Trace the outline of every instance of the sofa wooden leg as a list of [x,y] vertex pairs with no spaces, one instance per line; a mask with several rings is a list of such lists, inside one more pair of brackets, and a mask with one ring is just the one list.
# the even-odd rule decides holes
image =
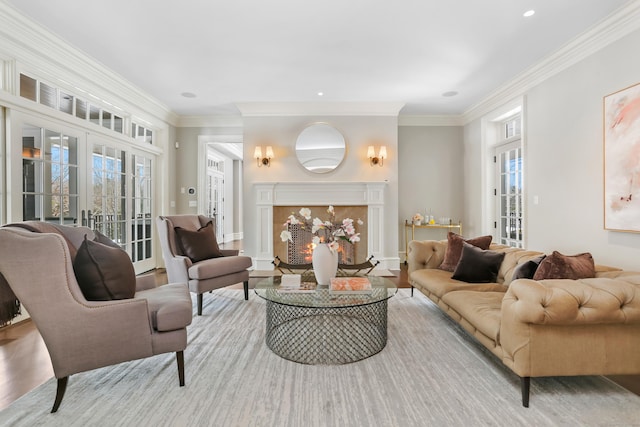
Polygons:
[[178,368],[179,384],[181,387],[185,385],[184,361],[184,356],[183,351],[180,351],[176,352],[176,359]]
[[248,281],[244,281],[243,283],[244,289],[244,299],[247,300],[249,299],[249,283]]
[[58,409],[64,396],[66,389],[69,377],[68,376],[63,378],[59,378],[57,384],[57,390],[55,399],[53,407],[51,411],[51,413],[55,413]]
[[522,402],[523,406],[528,408],[529,406],[530,383],[530,377],[521,377],[521,384]]
[[203,297],[203,295],[202,294],[198,294],[197,297],[197,313],[198,315],[202,315]]

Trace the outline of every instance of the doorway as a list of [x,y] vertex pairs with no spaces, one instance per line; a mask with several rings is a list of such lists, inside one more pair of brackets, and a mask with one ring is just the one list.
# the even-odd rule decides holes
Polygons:
[[216,236],[219,244],[223,244],[236,241],[241,241],[243,237],[242,226],[242,167],[243,163],[242,144],[242,136],[218,136],[202,135],[197,138],[199,143],[198,180],[198,213],[215,219],[216,229]]

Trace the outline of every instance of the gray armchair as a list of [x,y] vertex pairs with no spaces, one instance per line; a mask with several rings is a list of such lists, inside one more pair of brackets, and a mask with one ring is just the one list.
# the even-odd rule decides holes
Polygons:
[[188,283],[190,291],[197,295],[197,314],[202,315],[203,293],[238,283],[243,282],[245,300],[248,300],[248,289],[249,273],[248,269],[253,265],[250,257],[238,255],[239,250],[220,250],[224,256],[194,262],[183,253],[177,241],[175,227],[180,227],[189,231],[197,231],[208,224],[210,219],[201,215],[175,215],[173,216],[159,216],[156,220],[163,256],[169,282],[184,282]]
[[22,228],[8,227],[0,228],[0,271],[11,288],[28,312],[43,338],[50,356],[58,386],[52,412],[56,412],[64,395],[69,375],[132,360],[169,352],[176,352],[180,387],[184,385],[184,359],[183,352],[187,344],[186,328],[192,321],[192,309],[191,300],[186,284],[172,284],[155,287],[154,276],[145,276],[137,280],[134,298],[104,301],[90,301],[86,300],[76,279],[71,256],[76,251],[68,247],[84,238],[85,233],[90,240],[94,238],[93,231],[85,227],[76,228],[60,226],[61,234],[31,232]]

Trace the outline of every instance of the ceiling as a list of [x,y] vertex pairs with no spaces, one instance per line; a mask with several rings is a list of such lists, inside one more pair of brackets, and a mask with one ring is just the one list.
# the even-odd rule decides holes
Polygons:
[[[78,0],[6,0],[13,6],[126,79],[182,116],[202,116],[239,113],[236,103],[322,102],[405,103],[401,115],[458,115],[480,102],[504,83],[543,59],[629,1],[627,0],[394,0],[325,0],[318,2],[299,0],[182,0],[178,2],[159,2],[155,0],[112,0],[105,2]],[[529,9],[536,10],[533,16],[526,18],[522,14]],[[456,96],[442,96],[448,92],[457,92]]]

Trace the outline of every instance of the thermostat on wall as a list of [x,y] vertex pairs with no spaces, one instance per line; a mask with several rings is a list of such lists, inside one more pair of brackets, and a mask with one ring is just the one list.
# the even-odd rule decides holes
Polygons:
[[189,187],[188,190],[188,194],[190,195],[194,195],[196,193],[196,189],[193,187]]

